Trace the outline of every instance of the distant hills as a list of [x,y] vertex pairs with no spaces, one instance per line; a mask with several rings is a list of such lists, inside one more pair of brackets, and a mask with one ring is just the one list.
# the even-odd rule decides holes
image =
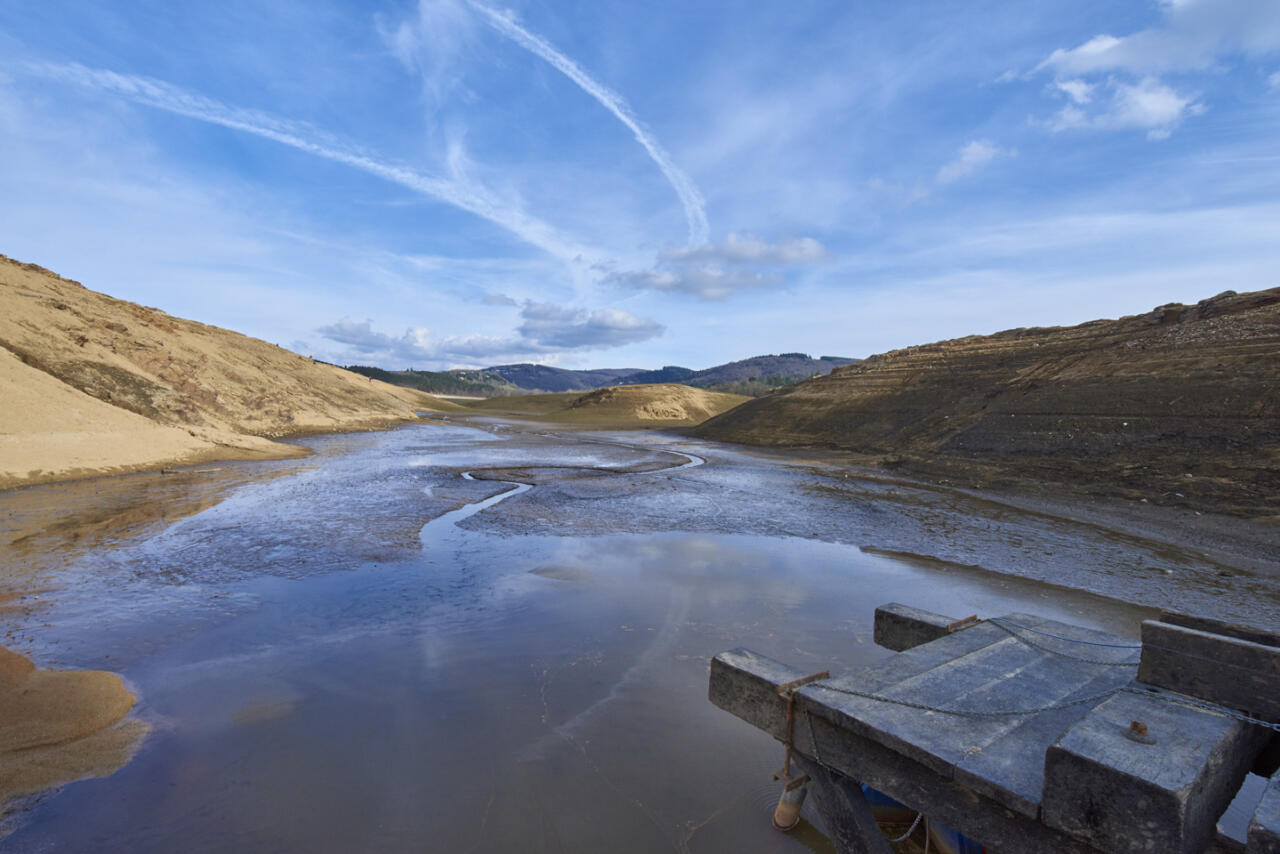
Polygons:
[[423,371],[389,371],[374,367],[354,365],[347,369],[368,377],[434,394],[491,397],[544,392],[586,391],[610,386],[666,383],[675,383],[726,393],[757,396],[774,389],[830,372],[836,367],[853,363],[854,359],[826,356],[815,359],[803,352],[758,356],[700,370],[671,365],[653,371],[638,368],[575,370],[529,364],[500,365],[479,370]]

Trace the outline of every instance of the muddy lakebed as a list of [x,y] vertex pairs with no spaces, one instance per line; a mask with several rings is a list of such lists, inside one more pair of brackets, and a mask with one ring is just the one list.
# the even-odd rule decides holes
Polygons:
[[741,645],[804,669],[842,671],[889,656],[872,642],[873,609],[891,600],[956,616],[1031,612],[1136,638],[1140,621],[1167,607],[1248,623],[1274,624],[1280,599],[1276,578],[1237,569],[1192,550],[948,491],[859,477],[835,467],[771,458],[661,432],[556,434],[525,425],[474,420],[305,439],[316,454],[303,460],[228,464],[32,487],[0,493],[6,584],[0,619],[5,644],[47,666],[119,672],[139,697],[134,716],[152,727],[133,759],[110,777],[79,782],[11,804],[0,846],[7,851],[738,851],[831,850],[812,827],[784,837],[769,827],[782,748],[706,700],[708,659]]

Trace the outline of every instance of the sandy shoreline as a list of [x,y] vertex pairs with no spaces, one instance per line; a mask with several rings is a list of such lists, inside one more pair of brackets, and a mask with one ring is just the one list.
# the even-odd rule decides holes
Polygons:
[[[144,427],[133,433],[107,432],[60,432],[38,437],[0,435],[0,491],[42,484],[189,467],[217,462],[282,460],[306,457],[311,453],[306,447],[258,437],[229,434],[205,437],[192,436],[180,430],[160,432]],[[380,431],[421,422],[406,418],[375,420],[366,424],[353,424],[327,429],[302,429],[276,438],[295,439],[319,435]],[[188,437],[172,436],[171,432],[180,433]]]

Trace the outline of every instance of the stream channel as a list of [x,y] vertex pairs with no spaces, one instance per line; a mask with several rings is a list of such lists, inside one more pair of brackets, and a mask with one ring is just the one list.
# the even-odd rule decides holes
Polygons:
[[1274,581],[1223,577],[1221,568],[1191,552],[986,501],[653,432],[555,434],[492,420],[306,438],[315,455],[301,460],[235,463],[32,487],[0,493],[0,551],[8,600],[0,614],[6,644],[46,666],[105,669],[121,673],[140,698],[134,713],[153,728],[131,761],[115,773],[19,801],[5,819],[3,851],[131,851],[749,852],[831,850],[813,826],[785,836],[769,827],[782,748],[706,700],[708,659],[740,645],[811,671],[840,672],[890,655],[871,641],[874,608],[892,600],[959,617],[1029,612],[1136,637],[1139,622],[1175,597],[1188,608],[1256,622],[1259,592],[1274,607]]

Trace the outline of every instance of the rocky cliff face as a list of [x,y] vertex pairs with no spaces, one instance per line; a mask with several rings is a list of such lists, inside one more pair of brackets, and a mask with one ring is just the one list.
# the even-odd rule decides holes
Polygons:
[[1169,304],[1142,315],[1060,328],[1021,329],[930,344],[886,353],[746,404],[701,425],[695,432],[707,438],[752,444],[828,446],[864,454],[867,460],[961,483],[1031,483],[1253,515],[1280,514],[1280,290],[1240,294],[1229,291],[1192,306]]

